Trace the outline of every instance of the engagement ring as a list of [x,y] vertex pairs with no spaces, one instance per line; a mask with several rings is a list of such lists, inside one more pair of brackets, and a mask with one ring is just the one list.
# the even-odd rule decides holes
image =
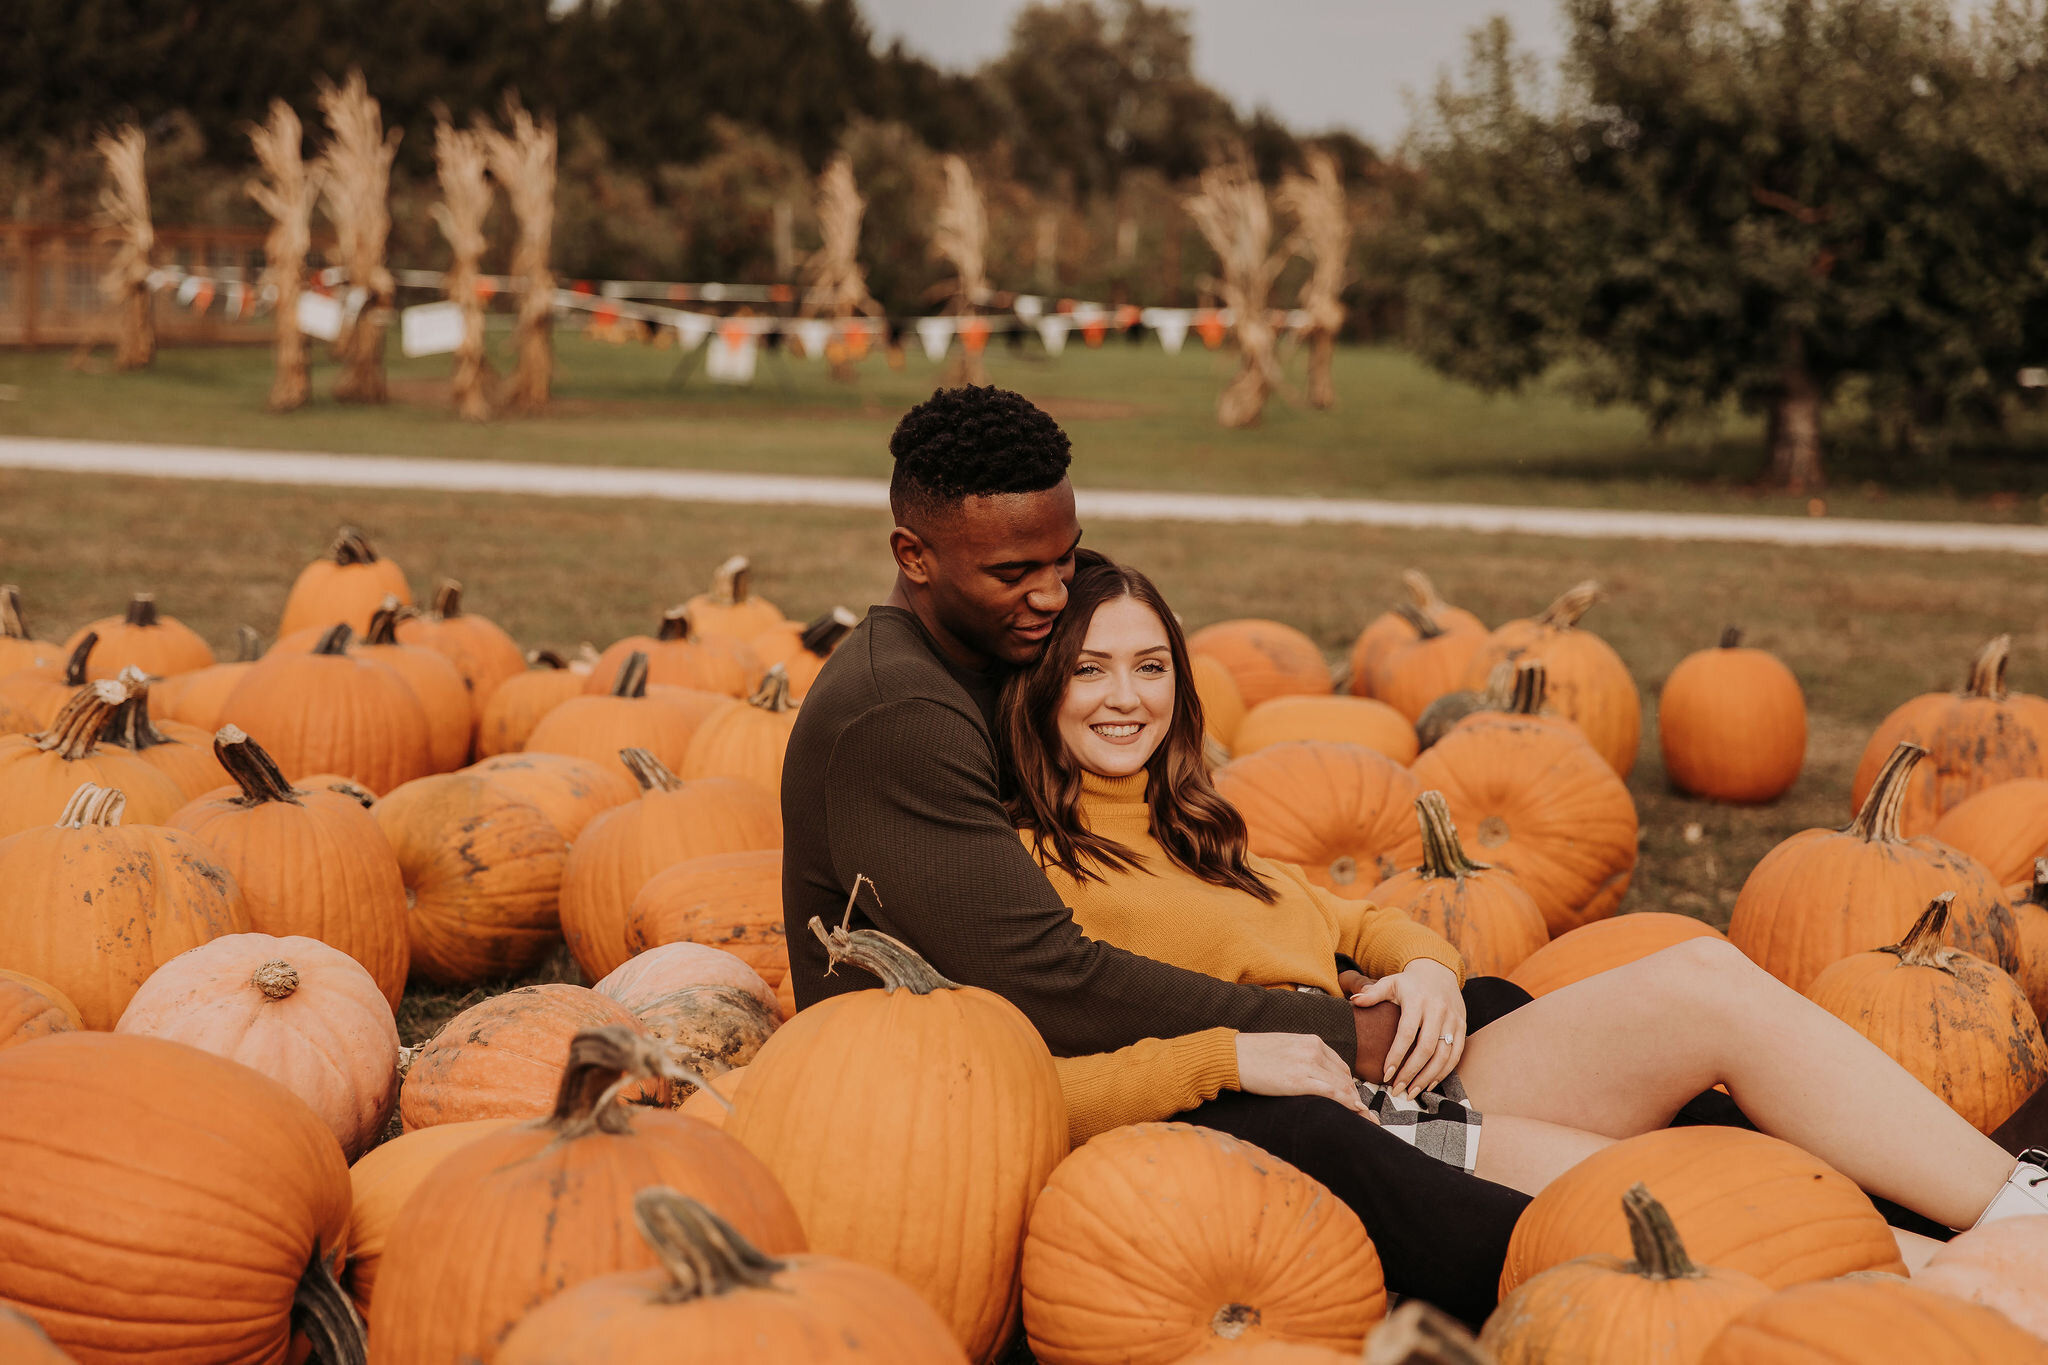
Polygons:
[[1454,1042],[1453,1035],[1447,1033],[1439,1036],[1439,1042],[1448,1045]]

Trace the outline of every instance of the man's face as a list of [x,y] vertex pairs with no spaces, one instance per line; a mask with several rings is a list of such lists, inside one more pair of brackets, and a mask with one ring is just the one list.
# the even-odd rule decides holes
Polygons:
[[913,545],[897,541],[898,562],[906,577],[926,589],[937,624],[960,645],[975,654],[1019,667],[1036,660],[1057,617],[1066,604],[1080,534],[1071,484],[1064,481],[1043,492],[970,497],[929,519],[933,524],[912,528]]

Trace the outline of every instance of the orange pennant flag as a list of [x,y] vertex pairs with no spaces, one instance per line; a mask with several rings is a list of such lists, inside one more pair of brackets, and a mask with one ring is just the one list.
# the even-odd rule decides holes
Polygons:
[[959,323],[957,329],[963,348],[968,354],[981,354],[985,349],[990,333],[990,327],[986,319],[979,316],[964,317]]
[[1213,309],[1204,309],[1199,312],[1195,324],[1195,329],[1207,348],[1216,350],[1222,343],[1225,336],[1225,328],[1219,313]]

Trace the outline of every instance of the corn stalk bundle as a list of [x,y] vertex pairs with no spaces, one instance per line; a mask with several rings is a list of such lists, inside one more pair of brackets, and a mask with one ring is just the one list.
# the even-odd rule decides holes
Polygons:
[[335,228],[338,252],[361,302],[336,345],[344,365],[333,395],[341,401],[381,403],[389,400],[384,364],[384,343],[393,300],[394,281],[384,261],[390,225],[388,201],[390,167],[403,129],[384,130],[379,103],[369,94],[361,70],[355,70],[340,88],[323,79],[317,97],[331,137],[324,156],[327,172],[322,187],[326,211]]
[[[956,154],[944,157],[945,187],[936,215],[932,241],[932,253],[952,265],[956,274],[945,311],[962,316],[974,315],[990,295],[985,256],[989,228],[984,203],[965,160]],[[989,383],[981,353],[962,347],[958,382],[979,385]]]
[[1267,397],[1282,384],[1276,358],[1276,335],[1267,307],[1272,284],[1288,259],[1287,252],[1270,252],[1272,226],[1265,191],[1246,160],[1241,156],[1209,166],[1201,175],[1198,192],[1184,202],[1187,211],[1219,259],[1222,277],[1208,281],[1234,315],[1240,361],[1239,370],[1218,400],[1217,420],[1228,429],[1256,423]]
[[247,181],[246,192],[273,220],[265,244],[265,266],[260,283],[274,291],[276,326],[276,364],[268,405],[275,413],[293,410],[304,404],[309,395],[308,359],[304,336],[298,325],[298,304],[311,240],[310,225],[324,174],[324,162],[307,163],[302,155],[303,128],[297,115],[283,99],[275,99],[266,123],[249,128],[252,146],[265,178]]
[[1312,408],[1327,409],[1336,401],[1331,371],[1336,339],[1346,315],[1341,299],[1351,241],[1351,230],[1345,193],[1333,157],[1318,148],[1307,153],[1308,175],[1286,175],[1277,194],[1281,205],[1298,223],[1291,245],[1310,264],[1311,272],[1300,293],[1300,305],[1310,316],[1307,336],[1310,352],[1307,399]]
[[445,278],[446,295],[461,308],[465,331],[455,353],[452,398],[460,416],[478,422],[490,416],[485,387],[484,315],[478,285],[480,260],[487,244],[483,226],[492,202],[493,190],[487,175],[487,152],[481,133],[456,129],[444,119],[437,121],[435,155],[442,200],[431,207],[431,215],[451,247],[451,266]]
[[[803,274],[808,286],[801,306],[804,315],[844,319],[859,315],[880,316],[881,308],[869,293],[858,255],[860,232],[866,205],[856,186],[849,157],[842,153],[835,156],[818,178],[815,204],[822,240],[821,247],[804,262]],[[852,366],[844,350],[833,350],[832,372],[835,378],[851,378]]]
[[145,138],[140,128],[130,124],[98,136],[94,147],[105,163],[108,178],[99,193],[99,223],[102,239],[115,243],[115,255],[101,281],[101,290],[121,310],[116,359],[117,368],[125,370],[150,365],[156,341],[148,281],[154,238],[145,168]]
[[512,259],[512,273],[522,294],[514,333],[515,367],[505,398],[508,407],[531,415],[545,410],[550,398],[553,363],[551,332],[555,284],[549,262],[555,209],[557,134],[553,122],[536,122],[514,97],[507,97],[505,114],[510,133],[479,123],[492,176],[503,189],[519,227]]

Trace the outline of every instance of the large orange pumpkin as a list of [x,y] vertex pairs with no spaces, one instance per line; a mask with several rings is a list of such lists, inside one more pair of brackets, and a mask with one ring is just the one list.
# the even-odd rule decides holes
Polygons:
[[613,643],[600,654],[584,684],[585,693],[617,695],[616,685],[622,669],[633,653],[644,653],[648,659],[647,682],[734,697],[745,697],[755,684],[760,671],[757,660],[740,636],[699,636],[684,608],[673,608],[664,614],[655,636],[629,636]]
[[172,676],[208,667],[216,661],[213,652],[201,637],[177,618],[159,615],[152,592],[135,593],[124,615],[98,619],[73,634],[64,647],[67,653],[91,633],[98,636],[97,646],[92,650],[87,675],[88,679],[114,677],[127,667],[137,667],[148,676]]
[[772,628],[784,619],[782,612],[771,603],[754,595],[751,590],[751,563],[744,555],[732,555],[716,569],[711,590],[688,599],[684,607],[694,630],[706,636],[725,636],[743,640]]
[[[1370,621],[1355,641],[1350,652],[1348,690],[1355,696],[1372,696],[1371,683],[1376,665],[1389,650],[1418,638],[1417,628],[1398,605]],[[1475,631],[1483,635],[1488,631],[1481,618],[1464,609],[1450,605],[1441,596],[1430,579],[1420,570],[1408,569],[1400,576],[1410,604],[1428,614],[1444,631]]]
[[588,665],[574,666],[553,650],[536,650],[529,656],[533,667],[501,682],[480,711],[475,752],[486,757],[522,750],[539,720],[561,703],[582,694],[584,680],[590,672]]
[[1912,1277],[1914,1285],[1996,1309],[2022,1328],[2048,1341],[2048,1295],[2042,1292],[2048,1281],[2048,1216],[2025,1216],[1995,1220],[1964,1232],[1935,1251],[1929,1262]]
[[176,779],[131,751],[99,740],[129,693],[125,685],[116,679],[102,679],[76,691],[51,726],[40,733],[0,736],[0,839],[26,829],[47,825],[63,811],[82,783],[121,788],[135,824],[159,824],[185,803],[186,797]]
[[23,973],[0,969],[0,1048],[5,1048],[57,1033],[74,1031],[82,1027],[82,1021],[75,1006],[57,988]]
[[1898,942],[1936,894],[1955,891],[1945,941],[2002,966],[2017,965],[2016,928],[2000,887],[1976,860],[1931,839],[1902,837],[1898,823],[1913,768],[1925,751],[1902,741],[1850,825],[1841,830],[1810,829],[1791,836],[1764,856],[1746,879],[1733,910],[1727,935],[1746,955],[1794,989],[1804,991],[1821,969],[1851,954]]
[[32,638],[22,616],[20,590],[15,584],[0,584],[0,677],[22,669],[58,663],[67,651],[56,644]]
[[0,675],[0,735],[29,734],[48,728],[78,689],[86,684],[90,660],[97,643],[97,634],[89,633],[67,655]]
[[0,962],[52,984],[74,1003],[87,1029],[111,1030],[139,986],[161,965],[186,950],[225,934],[249,932],[250,924],[239,887],[197,838],[180,830],[121,823],[126,799],[119,790],[82,785],[56,822],[0,839],[0,882],[15,909],[0,917]]
[[1312,741],[1358,744],[1374,750],[1403,765],[1412,763],[1417,753],[1416,739],[1410,722],[1386,702],[1355,697],[1288,695],[1273,698],[1252,708],[1241,717],[1229,750],[1240,757],[1281,742]]
[[750,1065],[725,1130],[763,1160],[788,1192],[815,1249],[884,1269],[912,1287],[948,1322],[972,1361],[989,1362],[999,1354],[1017,1320],[1021,1247],[1034,1200],[1068,1146],[1065,1106],[1050,1053],[1025,1016],[1000,995],[947,982],[905,946],[874,931],[826,931],[812,921],[837,968],[859,967],[882,978],[882,988],[841,994],[809,1007],[776,1032]]
[[1394,707],[1413,725],[1433,701],[1466,685],[1473,658],[1488,645],[1488,634],[1481,628],[1448,626],[1424,608],[1405,604],[1395,610],[1413,629],[1415,638],[1394,643],[1378,655],[1366,693]]
[[427,720],[430,772],[448,772],[460,767],[467,761],[475,718],[468,684],[454,664],[443,654],[425,646],[402,643],[397,630],[401,608],[395,597],[388,597],[372,616],[369,628],[355,651],[358,657],[384,665],[403,680],[416,696]]
[[484,1136],[516,1126],[525,1121],[508,1117],[439,1124],[407,1132],[370,1150],[350,1166],[352,1202],[349,1224],[348,1261],[344,1282],[359,1316],[368,1319],[390,1229],[409,1198],[424,1184],[436,1166],[454,1151]]
[[1976,858],[1999,884],[2008,885],[2028,878],[2036,859],[2048,855],[2048,779],[2018,779],[1983,788],[1945,812],[1930,830],[1931,837]]
[[2004,681],[2012,637],[2003,634],[1986,644],[1976,657],[1961,691],[1920,695],[1898,707],[1881,723],[1862,753],[1851,788],[1851,806],[1861,808],[1898,743],[1911,742],[1927,751],[1928,761],[1914,774],[1897,818],[1901,832],[1910,837],[1930,832],[1941,816],[1978,791],[2011,780],[2048,777],[2048,702],[2008,690]]
[[806,624],[784,622],[752,637],[747,643],[763,668],[782,663],[788,676],[791,698],[800,702],[817,678],[830,655],[858,623],[858,618],[845,606],[837,606]]
[[699,943],[670,942],[640,952],[591,987],[599,994],[605,995],[638,1014],[656,1002],[679,991],[704,986],[726,987],[747,993],[780,1018],[783,1013],[775,993],[760,974],[733,953]]
[[1622,1202],[1634,1253],[1628,1258],[1596,1254],[1569,1261],[1528,1279],[1507,1295],[1487,1321],[1480,1342],[1494,1353],[1499,1365],[1543,1365],[1547,1362],[1585,1361],[1611,1365],[1661,1365],[1695,1361],[1729,1321],[1774,1292],[1760,1280],[1740,1271],[1701,1267],[1693,1261],[1668,1213],[1640,1182],[1625,1192]]
[[524,986],[486,999],[456,1015],[430,1039],[416,1048],[402,1088],[400,1112],[406,1132],[444,1123],[499,1117],[534,1118],[547,1113],[573,1039],[584,1030],[622,1025],[638,1036],[646,1033],[629,1009],[585,987],[563,983]]
[[1699,651],[1682,660],[1666,680],[1659,700],[1659,737],[1667,774],[1676,787],[1692,795],[1730,802],[1770,802],[1793,785],[1803,765],[1807,733],[1806,703],[1797,678],[1774,654],[1741,645],[1742,632],[1732,626],[1724,632],[1718,648]]
[[1620,1200],[1629,1187],[1639,1182],[1655,1189],[1693,1257],[1699,1262],[1750,1274],[1776,1288],[1868,1269],[1905,1273],[1891,1230],[1865,1194],[1845,1176],[1789,1143],[1744,1129],[1701,1126],[1666,1129],[1627,1139],[1592,1155],[1552,1181],[1523,1212],[1511,1238],[1501,1279],[1503,1296],[1539,1273],[1583,1255],[1624,1255],[1632,1244]]
[[412,686],[384,664],[349,652],[350,627],[338,624],[323,633],[310,652],[275,648],[250,669],[223,706],[223,718],[259,740],[289,780],[315,773],[337,773],[360,782],[379,795],[433,770],[432,733],[429,717]]
[[1953,894],[1942,893],[1897,944],[1842,959],[1819,972],[1805,988],[1808,998],[1849,1024],[1987,1135],[1999,1127],[2048,1079],[2048,1044],[2021,985],[1998,967],[1940,942]]
[[1586,739],[1619,776],[1626,778],[1635,764],[1640,737],[1641,701],[1636,685],[1619,655],[1595,634],[1578,628],[1579,621],[1602,594],[1598,584],[1588,580],[1567,591],[1536,617],[1511,621],[1496,629],[1485,647],[1474,654],[1466,680],[1469,687],[1483,687],[1496,663],[1506,661],[1542,660],[1548,668],[1550,706],[1579,727]]
[[350,957],[313,939],[252,933],[225,935],[179,955],[153,973],[130,1000],[115,1031],[164,1038],[235,1060],[279,1082],[319,1114],[351,1161],[376,1143],[398,1098],[399,1041],[393,1013],[373,978]]
[[667,1065],[645,1039],[622,1027],[580,1033],[571,1045],[551,1113],[540,1121],[481,1136],[449,1153],[407,1201],[388,1235],[369,1322],[380,1365],[438,1365],[471,1359],[489,1365],[512,1328],[531,1310],[560,1292],[599,1275],[654,1266],[656,1257],[632,1232],[631,1201],[637,1189],[669,1185],[703,1199],[753,1243],[772,1255],[805,1250],[804,1228],[770,1173],[734,1139],[693,1119],[620,1105],[614,1099],[627,1082],[660,1083]]
[[647,656],[635,650],[619,669],[612,690],[604,695],[580,695],[556,705],[537,721],[524,746],[527,751],[562,753],[613,763],[625,748],[645,749],[671,770],[679,770],[702,718],[727,698],[699,691],[680,691],[674,694],[650,694],[647,685]]
[[751,783],[725,777],[682,782],[646,751],[624,750],[623,759],[636,773],[646,794],[592,819],[572,847],[564,870],[561,895],[561,930],[586,977],[595,981],[618,967],[632,954],[625,937],[628,912],[640,890],[662,870],[689,859],[750,850],[778,849],[783,841],[779,802]]
[[706,715],[695,731],[679,772],[685,780],[720,777],[742,779],[753,783],[779,800],[784,753],[796,720],[796,708],[791,699],[786,672],[780,664],[770,667],[759,688],[745,700],[729,702]]
[[6,1198],[0,1200],[0,1300],[27,1313],[80,1365],[204,1365],[286,1361],[296,1324],[309,1329],[322,1361],[362,1359],[361,1331],[334,1277],[344,1250],[349,1208],[348,1167],[322,1120],[288,1090],[245,1066],[179,1043],[138,1036],[79,1031],[0,1051],[0,1170],[5,1170]]
[[519,975],[543,962],[559,940],[559,900],[568,844],[546,812],[496,786],[487,775],[459,772],[416,779],[384,795],[371,812],[394,852],[409,896],[408,937],[413,971],[440,984],[466,984]]
[[607,810],[638,798],[639,786],[615,765],[570,755],[534,752],[499,754],[473,764],[467,771],[487,777],[500,791],[541,808],[568,843],[573,843],[590,820]]
[[2014,975],[2026,992],[2037,1018],[2048,1029],[2048,857],[2035,860],[2032,879],[2009,888],[2017,933],[2017,969]]
[[[670,1047],[672,1056],[691,1069],[697,1079],[748,1066],[776,1030],[782,1018],[777,1004],[767,992],[734,985],[689,985],[637,1007],[633,1012],[644,1030]],[[677,1084],[669,1099],[672,1105],[680,1104],[699,1088],[696,1078]]]
[[1699,1358],[1700,1365],[2048,1365],[2048,1344],[2017,1326],[2000,1313],[1907,1283],[1885,1279],[1804,1284],[1766,1299],[1730,1322]]
[[368,971],[394,1011],[403,993],[410,960],[407,933],[407,890],[397,859],[375,818],[353,797],[313,783],[296,789],[255,741],[234,726],[226,726],[215,739],[215,753],[238,787],[197,800],[176,812],[168,823],[195,836],[233,877],[243,895],[252,929],[261,934],[312,937],[349,955]]
[[1193,655],[1190,659],[1191,680],[1202,708],[1206,734],[1227,752],[1231,750],[1247,710],[1235,679],[1228,668],[1219,660],[1210,655]]
[[466,683],[474,718],[479,720],[493,695],[505,681],[526,672],[526,658],[513,638],[490,619],[464,612],[460,582],[445,578],[438,586],[429,612],[402,617],[397,624],[397,637],[402,642],[431,649],[449,659]]
[[1332,691],[1332,677],[1327,663],[1313,640],[1298,630],[1275,621],[1242,618],[1210,625],[1192,634],[1187,641],[1190,654],[1211,656],[1230,670],[1246,708],[1254,707],[1276,696],[1300,694],[1327,695]]
[[360,530],[346,526],[340,528],[326,555],[309,563],[299,574],[289,594],[277,629],[280,637],[308,628],[323,629],[344,621],[358,634],[367,630],[370,617],[387,595],[396,596],[403,605],[414,601],[402,569],[393,561],[381,559]]
[[662,1268],[600,1276],[550,1299],[521,1321],[497,1355],[498,1365],[724,1365],[743,1360],[804,1362],[809,1365],[965,1365],[966,1358],[947,1324],[900,1280],[845,1258],[810,1255],[770,1258],[701,1202],[664,1187],[650,1187],[634,1196],[635,1221]]
[[1553,935],[1613,914],[1627,889],[1637,860],[1637,815],[1626,785],[1588,744],[1558,722],[1539,716],[1480,714],[1461,722],[1419,758],[1411,771],[1419,786],[1441,791],[1453,819],[1477,855],[1510,871],[1538,904]]
[[1556,937],[1527,958],[1508,974],[1508,980],[1539,997],[1581,980],[1633,962],[1696,937],[1726,938],[1719,930],[1690,916],[1664,912],[1634,912],[1587,924]]
[[229,696],[262,653],[261,642],[255,630],[245,624],[237,628],[238,651],[236,659],[154,682],[152,690],[152,705],[159,717],[189,725],[209,735],[220,728],[222,710]]
[[1440,792],[1424,791],[1416,803],[1424,850],[1420,864],[1375,886],[1365,897],[1374,904],[1402,909],[1418,923],[1432,929],[1460,949],[1471,975],[1503,976],[1550,941],[1541,909],[1508,871],[1469,859]]
[[121,672],[118,679],[128,690],[128,699],[115,709],[99,737],[102,744],[127,750],[172,778],[189,802],[227,783],[230,778],[213,752],[211,733],[168,718],[160,722],[152,716],[153,692],[151,679],[132,665]]
[[729,952],[747,964],[775,991],[785,1017],[795,1013],[781,895],[782,855],[780,848],[711,855],[679,861],[651,878],[634,897],[626,912],[625,943],[629,952],[643,956],[658,946],[675,943],[699,944]]
[[1355,745],[1300,742],[1272,746],[1223,766],[1215,774],[1217,789],[1245,818],[1251,851],[1263,857],[1298,864],[1311,882],[1345,896],[1364,898],[1372,886],[1419,861],[1423,849],[1412,812],[1421,788],[1409,770],[1378,752]]
[[1169,1365],[1225,1341],[1292,1340],[1354,1352],[1387,1309],[1379,1256],[1358,1217],[1319,1183],[1292,1166],[1230,1135],[1182,1123],[1148,1123],[1111,1130],[1080,1147],[1055,1169],[1031,1218],[1023,1259],[1025,1329],[1035,1358],[1049,1365],[1115,1360],[1140,1365]]

